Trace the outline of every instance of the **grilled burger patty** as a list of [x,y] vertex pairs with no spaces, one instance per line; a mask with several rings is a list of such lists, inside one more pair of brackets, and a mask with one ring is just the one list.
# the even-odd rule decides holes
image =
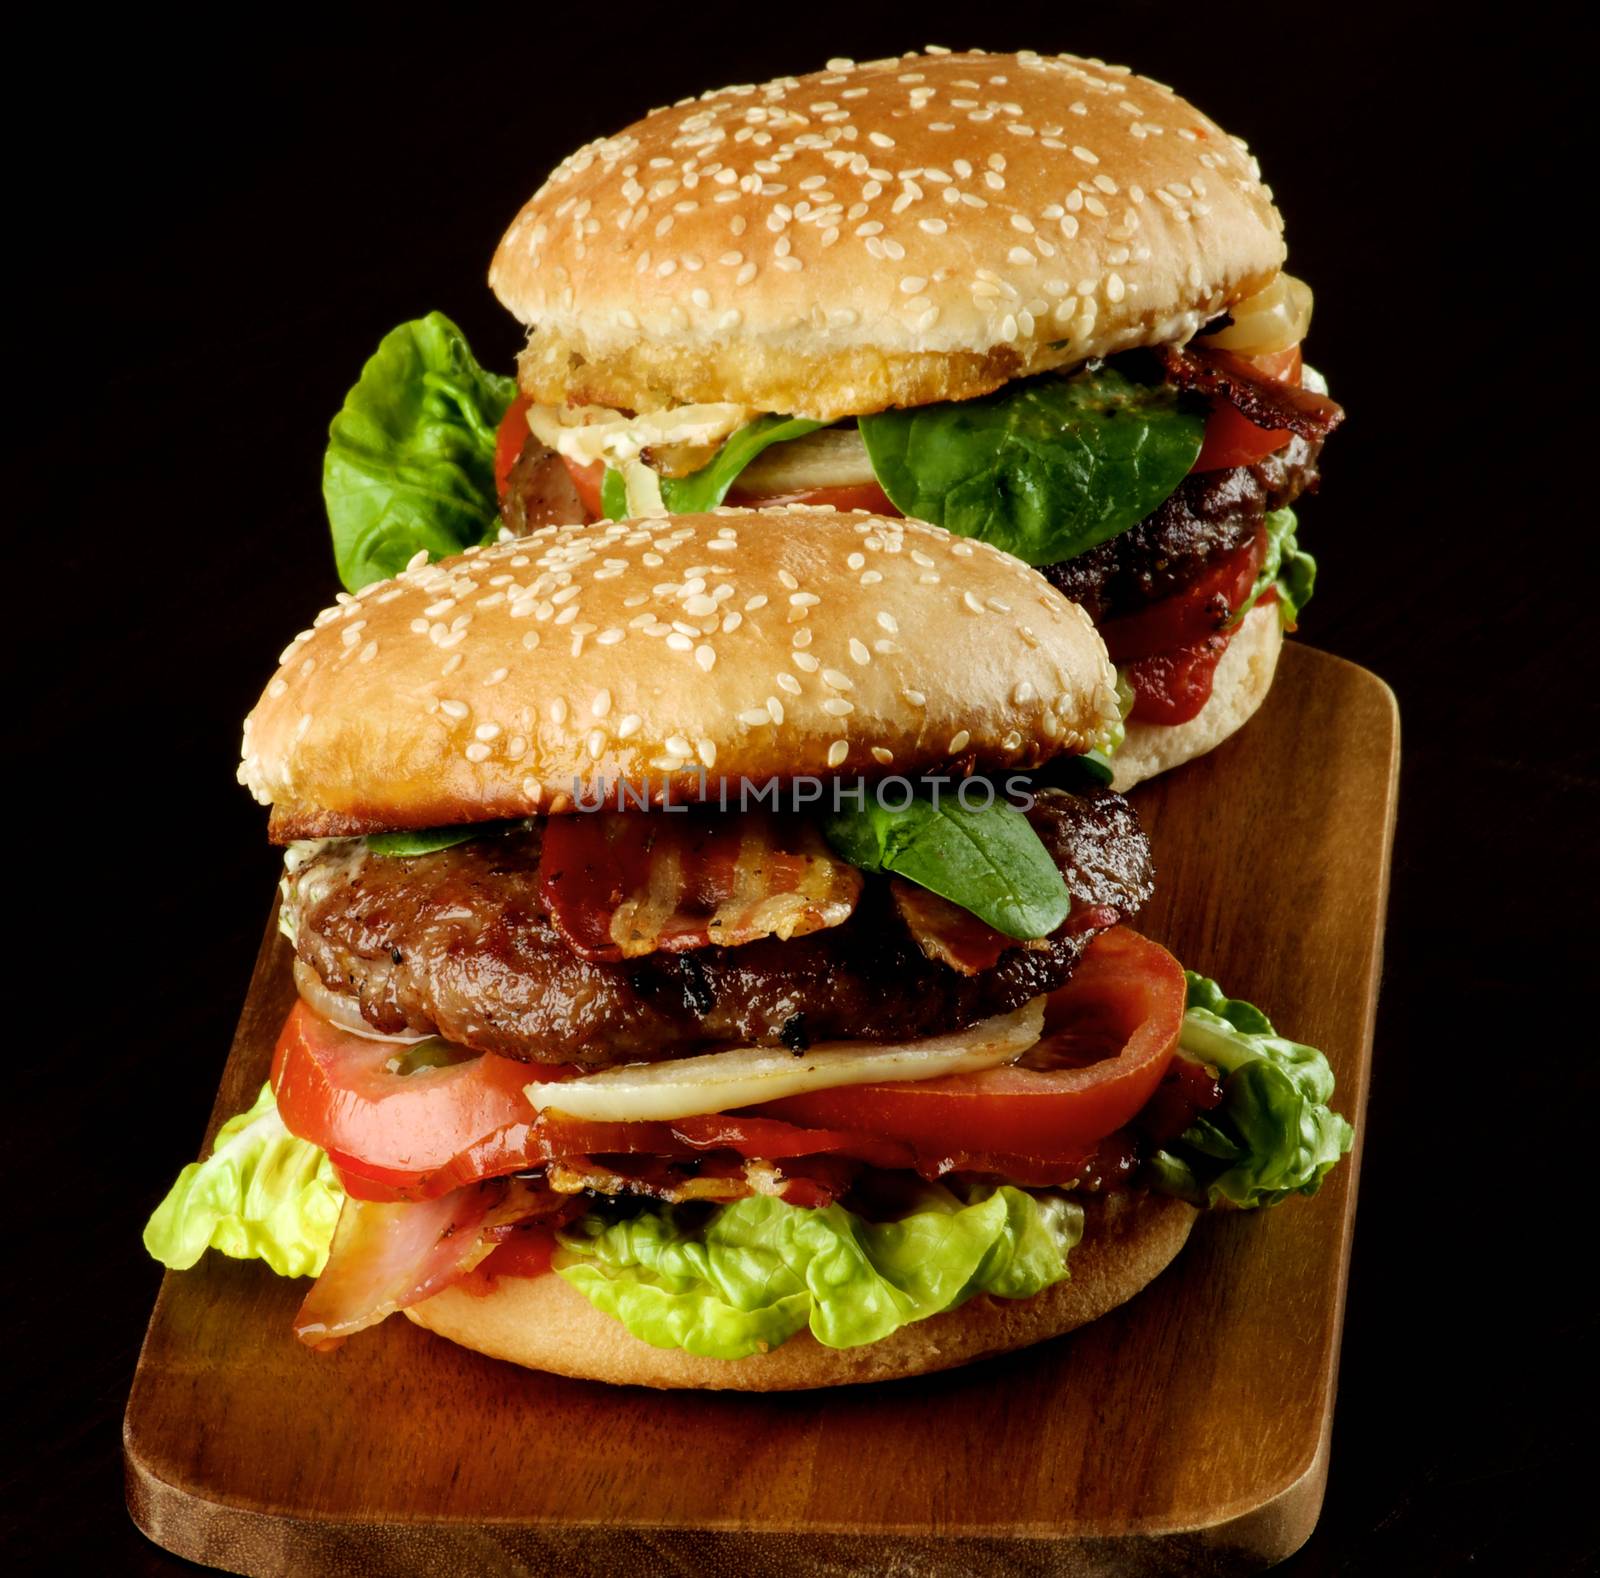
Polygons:
[[[539,827],[411,858],[373,857],[360,840],[331,843],[296,864],[287,879],[285,903],[299,958],[378,1030],[390,1034],[435,1032],[461,1045],[525,1060],[590,1067],[680,1055],[716,1042],[801,1046],[830,1039],[899,1039],[939,1034],[1008,1011],[1064,982],[1095,931],[1135,916],[1154,888],[1149,846],[1131,807],[1118,795],[1045,790],[1028,814],[1074,895],[1074,915],[1045,943],[1008,949],[992,968],[969,976],[924,956],[894,909],[885,881],[869,877],[855,914],[842,925],[791,939],[650,955],[618,964],[583,960],[555,932],[538,894]],[[1085,906],[1104,906],[1091,927],[1082,925]]]

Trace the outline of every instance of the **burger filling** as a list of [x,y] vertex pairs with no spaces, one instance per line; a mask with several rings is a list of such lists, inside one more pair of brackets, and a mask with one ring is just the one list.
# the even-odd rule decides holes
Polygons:
[[900,812],[858,809],[814,819],[757,812],[573,815],[530,825],[445,829],[291,847],[281,908],[300,987],[258,1102],[220,1130],[210,1158],[187,1167],[146,1228],[149,1250],[170,1267],[191,1266],[209,1246],[314,1280],[295,1324],[304,1342],[324,1347],[451,1286],[488,1294],[508,1278],[559,1275],[644,1341],[737,1360],[808,1328],[823,1344],[854,1347],[976,1296],[1026,1298],[1070,1274],[1070,1250],[1106,1202],[1129,1190],[1160,1190],[1202,1205],[1258,1206],[1314,1189],[1350,1143],[1350,1127],[1331,1110],[1328,1063],[1128,927],[1151,890],[1149,849],[1131,811],[1118,796],[1041,789],[1027,808],[919,799]]
[[[1079,796],[1048,789],[1035,798],[1026,818],[1070,895],[1070,912],[1048,936],[1019,941],[973,920],[965,909],[920,903],[906,883],[863,876],[821,840],[764,816],[595,814],[532,825],[412,858],[372,855],[361,840],[328,842],[286,876],[283,908],[297,951],[342,1018],[390,1035],[441,1035],[461,1046],[525,1061],[593,1067],[679,1056],[720,1042],[782,1047],[797,1053],[818,1041],[915,1039],[965,1027],[1010,1011],[1064,984],[1093,936],[1135,917],[1154,887],[1148,845],[1132,810],[1118,795]],[[635,825],[643,836],[630,848],[621,843]]]

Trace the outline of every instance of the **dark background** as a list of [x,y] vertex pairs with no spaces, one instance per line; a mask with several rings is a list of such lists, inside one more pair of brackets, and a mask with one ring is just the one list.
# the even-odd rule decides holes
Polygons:
[[25,1009],[7,1083],[9,1303],[6,1500],[22,1570],[175,1571],[125,1518],[120,1485],[120,1416],[159,1270],[140,1250],[139,1227],[201,1135],[275,877],[260,812],[232,782],[239,727],[283,644],[336,590],[317,488],[325,425],[384,330],[436,306],[457,318],[485,364],[508,369],[520,334],[482,282],[498,234],[559,155],[659,103],[711,86],[938,42],[1102,54],[1175,84],[1258,150],[1287,218],[1292,268],[1318,292],[1311,354],[1350,413],[1301,532],[1324,569],[1302,637],[1373,669],[1394,685],[1404,718],[1404,788],[1331,1479],[1322,1525],[1289,1573],[1576,1571],[1586,1560],[1595,1322],[1580,1283],[1595,1240],[1578,1209],[1595,1146],[1595,978],[1593,547],[1589,280],[1580,278],[1583,192],[1562,170],[1594,99],[1557,17],[1518,7],[1481,39],[1450,9],[1137,5],[1018,7],[908,21],[868,6],[658,8],[536,7],[408,21],[377,9],[350,31],[234,16],[234,38],[82,19],[10,64],[11,292],[10,551],[23,637],[14,649],[11,998]]

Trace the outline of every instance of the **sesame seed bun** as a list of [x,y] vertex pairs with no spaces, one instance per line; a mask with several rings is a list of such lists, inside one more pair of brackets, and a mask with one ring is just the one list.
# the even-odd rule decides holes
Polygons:
[[1184,341],[1207,319],[1266,284],[1285,259],[1280,220],[1248,150],[1164,85],[1075,56],[921,53],[710,93],[657,112],[565,159],[515,219],[495,255],[489,281],[504,304],[532,330],[520,371],[523,390],[540,403],[587,402],[640,411],[683,402],[721,401],[826,419],[983,394],[1016,377],[1141,345]]
[[1272,683],[1283,642],[1282,627],[1276,603],[1254,607],[1237,630],[1214,673],[1212,695],[1195,718],[1177,725],[1131,723],[1113,760],[1114,772],[1113,787],[1119,792],[1210,751],[1243,726],[1263,703]]
[[272,834],[278,841],[553,813],[617,783],[680,803],[732,781],[911,773],[947,766],[1026,770],[1064,751],[1087,749],[1117,713],[1113,671],[1088,616],[1013,556],[920,522],[793,506],[543,529],[345,594],[284,652],[280,669],[246,722],[240,780],[273,809]]
[[516,1364],[582,1379],[665,1388],[709,1388],[770,1391],[881,1381],[926,1374],[1035,1344],[1086,1324],[1133,1297],[1171,1262],[1185,1243],[1198,1212],[1170,1197],[1116,1195],[1086,1202],[1086,1235],[1070,1256],[1071,1279],[1026,1300],[1008,1300],[979,1295],[956,1309],[901,1328],[880,1342],[843,1350],[826,1347],[805,1330],[769,1352],[731,1361],[702,1357],[677,1349],[658,1349],[632,1336],[620,1322],[600,1312],[559,1275],[501,1279],[487,1296],[453,1287],[404,1311],[413,1322],[468,1348]]

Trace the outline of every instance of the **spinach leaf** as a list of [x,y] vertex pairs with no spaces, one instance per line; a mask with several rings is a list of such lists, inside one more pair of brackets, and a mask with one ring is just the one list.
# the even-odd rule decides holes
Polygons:
[[514,381],[479,368],[457,326],[437,311],[387,334],[333,421],[324,464],[323,489],[340,579],[349,591],[398,573],[421,548],[436,559],[495,538],[500,520],[493,466],[496,428],[515,393]]
[[1276,586],[1281,620],[1285,628],[1294,629],[1300,612],[1313,595],[1317,565],[1313,556],[1299,549],[1296,536],[1297,519],[1292,509],[1285,508],[1268,513],[1265,520],[1268,537],[1267,552],[1252,592],[1230,622],[1235,624],[1242,620],[1269,588]]
[[499,835],[524,824],[512,821],[490,821],[476,824],[468,824],[367,835],[366,842],[369,852],[384,857],[412,857],[428,854],[482,838]]
[[1003,934],[1023,940],[1048,936],[1069,914],[1072,900],[1062,875],[1026,817],[1012,805],[996,800],[981,809],[968,810],[952,795],[934,799],[918,795],[903,809],[887,810],[873,797],[863,809],[833,813],[822,824],[827,840],[842,857],[864,871],[894,873],[966,909]]
[[[709,511],[720,505],[739,474],[764,450],[775,443],[796,439],[827,425],[821,421],[765,413],[740,428],[731,435],[706,466],[682,478],[660,478],[661,499],[669,514],[685,514]],[[625,487],[621,473],[609,466],[602,481],[602,505],[608,518],[620,518],[628,513]]]
[[988,397],[863,416],[858,423],[877,478],[893,503],[906,514],[934,522],[958,534],[986,540],[1037,566],[1068,559],[1134,526],[1177,489],[1199,454],[1206,422],[1203,404],[1165,384],[1138,384],[1113,367],[1105,365],[1015,382]]

